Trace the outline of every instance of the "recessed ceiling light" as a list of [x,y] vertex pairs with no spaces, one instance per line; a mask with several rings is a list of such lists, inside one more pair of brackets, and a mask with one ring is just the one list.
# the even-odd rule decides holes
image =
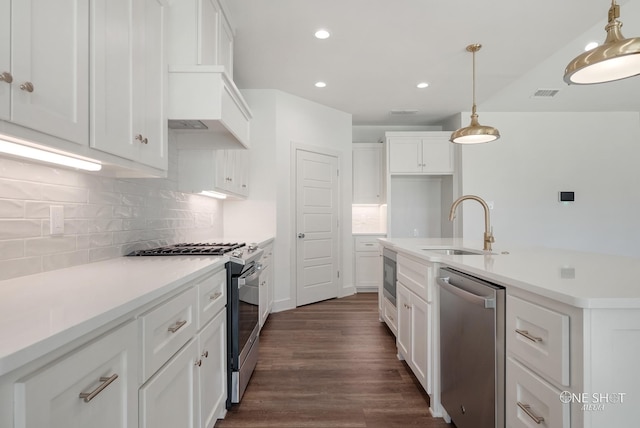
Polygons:
[[430,84],[426,82],[422,82],[417,84],[417,88],[422,89],[427,88],[429,85]]
[[319,88],[322,88],[326,87],[326,83],[321,81],[315,83],[315,86]]
[[599,43],[597,42],[590,42],[585,46],[584,50],[587,51],[591,50],[599,46]]
[[330,33],[328,31],[324,29],[321,29],[315,32],[315,37],[319,39],[326,39],[330,37]]

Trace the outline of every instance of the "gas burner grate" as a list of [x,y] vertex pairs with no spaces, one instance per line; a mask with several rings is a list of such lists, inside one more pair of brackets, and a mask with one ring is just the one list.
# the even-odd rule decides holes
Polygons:
[[179,255],[222,255],[245,246],[245,243],[181,243],[160,247],[135,251],[126,256],[156,256]]

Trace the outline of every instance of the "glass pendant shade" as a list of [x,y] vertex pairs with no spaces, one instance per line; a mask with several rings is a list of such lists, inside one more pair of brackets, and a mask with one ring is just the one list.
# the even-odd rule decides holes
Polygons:
[[473,70],[472,74],[473,78],[473,101],[471,119],[470,125],[459,129],[455,131],[451,134],[450,141],[457,144],[477,144],[490,142],[500,138],[500,133],[495,127],[481,125],[478,121],[478,116],[476,111],[475,92],[475,53],[481,48],[481,44],[473,44],[466,47],[466,50],[473,53]]
[[625,39],[621,33],[622,23],[616,19],[620,16],[619,7],[614,0],[609,10],[608,17],[608,23],[605,28],[607,35],[603,44],[576,57],[565,68],[564,81],[569,84],[593,84],[614,81],[634,76],[640,74],[640,38]]

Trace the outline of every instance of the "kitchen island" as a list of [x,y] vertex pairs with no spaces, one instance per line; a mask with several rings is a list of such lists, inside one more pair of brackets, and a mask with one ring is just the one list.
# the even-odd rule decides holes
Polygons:
[[[555,249],[504,247],[496,244],[490,253],[457,255],[440,254],[437,249],[460,248],[482,253],[482,242],[454,239],[382,239],[380,244],[398,253],[398,285],[413,292],[412,298],[418,302],[423,301],[428,306],[426,325],[409,326],[415,339],[418,327],[427,338],[426,353],[427,361],[408,362],[411,367],[423,364],[427,369],[427,391],[430,395],[432,414],[446,416],[446,409],[440,408],[439,319],[439,289],[435,282],[439,267],[446,266],[504,287],[507,295],[506,307],[504,356],[506,361],[505,402],[506,426],[537,426],[536,420],[550,427],[578,427],[633,426],[640,417],[640,368],[637,363],[637,356],[640,352],[640,288],[637,283],[640,266],[639,259]],[[398,306],[398,346],[400,357],[416,354],[402,351],[402,309],[415,307],[410,302]],[[421,297],[419,287],[403,284],[412,282],[412,271],[422,278],[425,291]]]

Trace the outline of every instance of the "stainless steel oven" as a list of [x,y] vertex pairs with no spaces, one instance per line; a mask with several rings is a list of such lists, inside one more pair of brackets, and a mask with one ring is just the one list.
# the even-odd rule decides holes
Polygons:
[[396,252],[392,251],[385,247],[383,250],[383,295],[396,307],[396,285],[397,275],[396,256]]
[[[244,265],[232,260],[227,264],[228,286],[228,294],[229,298],[227,315],[228,327],[227,341],[228,345],[228,381],[227,408],[231,407],[232,403],[239,403],[243,395],[258,360],[259,340],[259,293],[260,275],[262,267],[258,261],[252,261]],[[258,251],[251,259],[258,259],[262,250]]]

